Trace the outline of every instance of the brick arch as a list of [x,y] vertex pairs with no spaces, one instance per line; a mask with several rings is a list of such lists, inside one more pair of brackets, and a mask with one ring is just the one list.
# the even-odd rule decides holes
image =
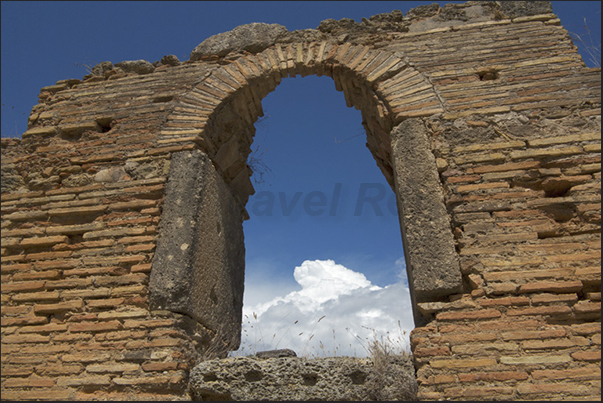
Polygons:
[[[328,76],[333,79],[337,90],[343,92],[347,106],[361,110],[367,137],[367,145],[388,182],[394,188],[390,133],[394,126],[411,117],[427,116],[444,111],[439,98],[430,83],[423,74],[411,67],[397,54],[350,43],[340,44],[324,42],[277,44],[260,53],[243,57],[210,73],[189,91],[178,98],[178,102],[163,129],[164,134],[176,133],[195,136],[195,140],[218,167],[225,181],[229,183],[244,204],[254,191],[249,179],[251,172],[246,163],[254,133],[253,123],[263,115],[261,99],[274,90],[283,78],[309,75]],[[240,117],[239,132],[244,131],[247,135],[233,136],[233,116]]]
[[[367,134],[367,145],[384,175],[396,194],[415,322],[418,326],[426,320],[417,308],[417,303],[439,300],[460,290],[462,278],[435,160],[424,125],[417,118],[444,112],[440,100],[428,80],[396,54],[357,45],[322,42],[275,45],[258,54],[242,57],[209,73],[189,91],[179,97],[161,133],[173,137],[179,135],[196,142],[200,149],[173,155],[157,249],[153,262],[150,281],[151,304],[156,308],[186,313],[207,327],[223,332],[225,342],[236,350],[239,342],[244,278],[244,247],[242,223],[246,217],[245,204],[254,190],[249,179],[252,172],[246,163],[255,131],[253,124],[263,114],[261,99],[274,90],[284,77],[315,74],[332,77],[337,90],[343,91],[347,105],[360,109]],[[212,294],[221,296],[223,303],[218,304],[210,298]],[[183,222],[193,223],[189,229]]]

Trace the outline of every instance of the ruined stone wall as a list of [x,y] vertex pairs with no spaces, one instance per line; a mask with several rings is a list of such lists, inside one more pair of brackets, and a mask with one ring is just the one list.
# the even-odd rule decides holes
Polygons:
[[[42,89],[22,139],[2,139],[2,399],[107,400],[188,399],[191,368],[210,354],[222,354],[239,343],[242,266],[238,263],[244,247],[236,232],[246,215],[244,206],[253,189],[246,160],[254,134],[253,123],[262,113],[260,101],[286,76],[317,74],[331,76],[348,103],[362,112],[368,146],[385,177],[396,192],[417,328],[410,334],[420,399],[598,399],[600,388],[600,69],[587,69],[547,2],[471,2],[457,5],[419,7],[403,15],[397,11],[363,20],[325,20],[317,29],[289,32],[277,25],[253,24],[237,28],[246,35],[217,35],[200,44],[185,63],[170,55],[153,64],[142,61],[101,64],[82,80],[68,79]],[[203,197],[194,203],[177,193],[187,157],[197,161],[193,190]],[[208,276],[193,277],[195,266],[208,258],[225,268]],[[214,239],[219,248],[203,249],[201,239]],[[420,151],[422,168],[413,172],[411,163]],[[179,205],[190,220],[180,222],[176,213]],[[193,295],[201,295],[203,303],[195,306]]]

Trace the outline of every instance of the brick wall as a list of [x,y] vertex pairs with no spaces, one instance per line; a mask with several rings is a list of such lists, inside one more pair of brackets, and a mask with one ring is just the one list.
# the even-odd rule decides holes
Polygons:
[[187,398],[188,371],[214,346],[218,330],[180,313],[150,309],[148,280],[159,235],[171,154],[199,149],[213,160],[216,169],[243,206],[253,189],[245,162],[254,131],[253,123],[262,114],[260,100],[288,76],[314,74],[331,76],[349,105],[362,110],[370,150],[390,184],[396,185],[394,156],[389,133],[407,119],[418,119],[429,133],[463,282],[458,292],[414,304],[425,324],[411,332],[420,399],[598,399],[600,393],[600,69],[586,69],[556,15],[540,15],[500,18],[420,30],[355,35],[353,42],[341,43],[325,34],[324,40],[287,39],[258,53],[162,65],[142,74],[115,68],[82,80],[64,80],[42,89],[22,139],[2,139],[2,398],[18,400],[160,399]]

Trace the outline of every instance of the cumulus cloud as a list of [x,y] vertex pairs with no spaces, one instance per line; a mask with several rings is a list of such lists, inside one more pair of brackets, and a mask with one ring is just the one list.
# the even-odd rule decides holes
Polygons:
[[[389,341],[391,347],[401,350],[408,350],[408,335],[414,327],[408,287],[402,282],[382,287],[374,285],[361,273],[349,269],[331,260],[307,260],[294,269],[294,278],[301,289],[279,295],[268,297],[268,301],[244,306],[244,319],[241,348],[231,355],[253,354],[258,351],[289,347],[300,356],[354,356],[363,357],[368,355],[368,345],[374,340]],[[254,285],[247,284],[248,291],[253,292]],[[401,261],[395,263],[396,267],[401,267]]]

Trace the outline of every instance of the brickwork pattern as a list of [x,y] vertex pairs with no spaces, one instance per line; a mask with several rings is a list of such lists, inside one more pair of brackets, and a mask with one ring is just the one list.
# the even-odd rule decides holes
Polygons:
[[[178,313],[148,309],[148,280],[157,238],[171,153],[199,149],[208,154],[243,206],[253,189],[246,161],[253,135],[253,124],[262,113],[260,100],[275,88],[284,77],[315,74],[331,76],[348,103],[362,112],[369,148],[389,183],[394,185],[390,131],[404,119],[420,118],[429,129],[466,289],[444,300],[422,303],[418,307],[430,323],[411,332],[420,399],[600,399],[600,261],[600,69],[586,69],[556,15],[548,14],[465,24],[417,32],[390,32],[361,45],[333,40],[278,43],[257,54],[244,54],[233,60],[207,60],[160,66],[147,75],[115,70],[83,80],[64,80],[42,89],[22,140],[2,138],[2,399],[24,400],[143,400],[187,398],[187,375],[214,333]],[[237,138],[225,125],[243,128]]]

